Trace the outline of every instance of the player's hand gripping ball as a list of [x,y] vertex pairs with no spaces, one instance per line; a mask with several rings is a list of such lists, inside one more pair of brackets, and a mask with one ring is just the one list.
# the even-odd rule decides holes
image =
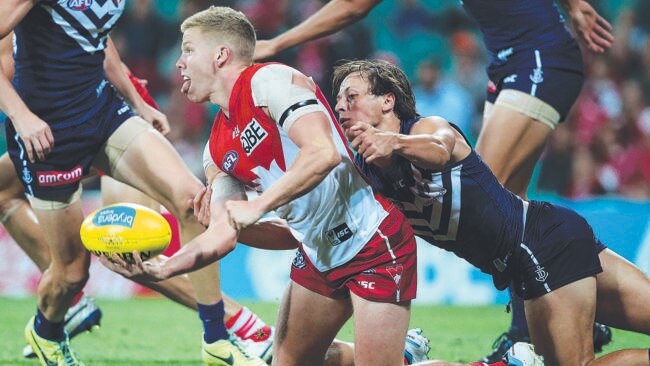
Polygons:
[[141,205],[129,203],[120,203],[110,205],[93,212],[84,219],[80,231],[81,240],[85,247],[91,252],[99,256],[104,253],[110,260],[114,252],[127,262],[133,262],[133,251],[138,251],[143,261],[150,259],[163,252],[170,243],[172,234],[171,228],[165,218],[157,212]]

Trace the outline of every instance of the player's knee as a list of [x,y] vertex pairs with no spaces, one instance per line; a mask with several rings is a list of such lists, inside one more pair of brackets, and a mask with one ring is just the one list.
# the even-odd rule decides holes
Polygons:
[[27,204],[26,199],[22,198],[5,198],[7,199],[0,198],[0,224],[4,225],[19,208],[23,205]]
[[183,189],[175,195],[171,203],[173,207],[167,207],[181,223],[189,220],[194,220],[194,215],[193,208],[191,203],[199,192],[203,189],[203,185],[197,180],[182,185]]
[[68,291],[77,292],[81,291],[85,285],[89,277],[88,271],[68,271],[63,275],[61,283],[65,286]]

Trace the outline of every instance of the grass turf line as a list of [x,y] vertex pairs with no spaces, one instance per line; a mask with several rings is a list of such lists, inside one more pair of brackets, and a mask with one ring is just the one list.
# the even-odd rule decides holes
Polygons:
[[[128,300],[97,300],[104,314],[101,328],[98,332],[80,335],[73,340],[72,344],[85,363],[94,366],[135,365],[140,366],[159,365],[202,366],[200,355],[200,323],[195,313],[167,300],[158,298],[141,298]],[[429,357],[451,361],[475,361],[489,352],[492,342],[508,325],[509,315],[505,313],[503,306],[473,307],[445,306],[413,306],[411,327],[420,327],[431,340],[432,350]],[[37,365],[38,361],[22,359],[21,352],[24,345],[23,332],[26,321],[35,313],[36,299],[12,299],[0,297],[0,365]],[[613,343],[605,348],[606,353],[623,348],[646,347],[650,342],[650,337],[615,330]],[[269,323],[273,323],[277,310],[277,304],[246,302],[245,304]],[[338,336],[345,340],[352,340],[352,325],[349,321]]]

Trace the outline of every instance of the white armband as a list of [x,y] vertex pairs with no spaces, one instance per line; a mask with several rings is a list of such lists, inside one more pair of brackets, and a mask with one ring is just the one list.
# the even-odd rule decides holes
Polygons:
[[251,81],[253,98],[257,106],[264,106],[268,108],[270,117],[278,123],[284,130],[288,132],[292,125],[297,119],[306,114],[319,111],[328,114],[327,110],[320,102],[313,91],[297,85],[293,83],[294,74],[299,73],[298,71],[285,65],[277,64],[273,64],[261,68],[253,77]]
[[204,172],[208,172],[207,171],[210,166],[216,166],[212,158],[209,146],[210,142],[209,143],[209,139],[205,146],[203,153],[203,166]]
[[212,192],[211,199],[211,203],[214,203],[216,201],[222,201],[234,199],[237,200],[246,200],[247,196],[243,184],[235,178],[230,176],[222,176],[216,178],[211,185]]

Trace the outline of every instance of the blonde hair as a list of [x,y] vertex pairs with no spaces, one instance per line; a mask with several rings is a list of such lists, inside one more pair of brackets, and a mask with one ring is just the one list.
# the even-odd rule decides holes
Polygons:
[[228,45],[232,47],[233,51],[237,57],[245,61],[252,60],[254,52],[256,40],[255,30],[250,22],[242,12],[233,9],[229,7],[222,7],[212,6],[207,9],[194,14],[183,21],[180,28],[181,32],[185,32],[189,29],[194,28],[198,28],[204,33],[213,36],[217,39],[225,41]]

